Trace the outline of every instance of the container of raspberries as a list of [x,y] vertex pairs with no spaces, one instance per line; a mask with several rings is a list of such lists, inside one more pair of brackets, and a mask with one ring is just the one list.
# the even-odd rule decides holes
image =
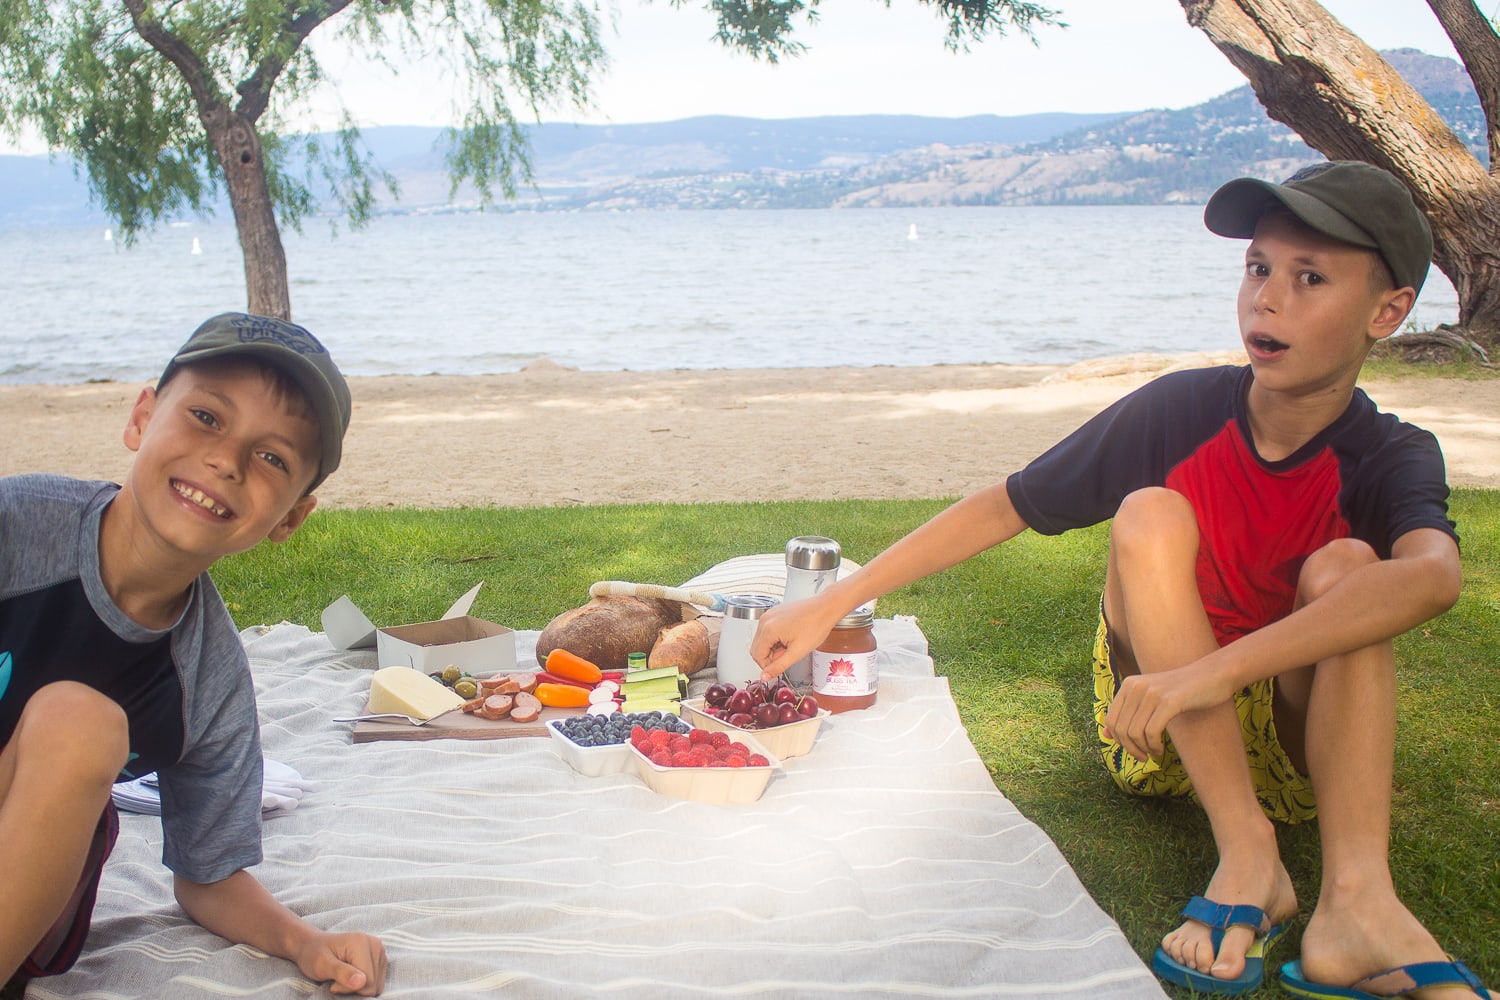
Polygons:
[[758,800],[781,762],[752,736],[731,737],[729,733],[692,727],[686,735],[641,729],[632,732],[629,745],[641,779],[655,792],[672,797],[710,804],[743,804]]
[[628,772],[634,767],[628,741],[632,729],[638,726],[647,731],[663,730],[673,734],[687,734],[691,727],[685,722],[672,714],[654,711],[645,713],[615,713],[608,715],[581,715],[548,721],[546,725],[550,736],[559,755],[580,774],[589,777]]
[[814,695],[797,691],[782,679],[771,682],[752,680],[741,689],[732,684],[714,684],[706,690],[704,697],[682,701],[681,708],[683,715],[694,727],[726,732],[736,738],[751,735],[779,759],[784,760],[809,753],[823,719],[831,712],[818,706]]

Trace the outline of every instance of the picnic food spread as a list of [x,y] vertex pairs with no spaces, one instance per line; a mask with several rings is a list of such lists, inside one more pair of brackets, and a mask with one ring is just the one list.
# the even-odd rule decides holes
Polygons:
[[[748,667],[743,678],[718,657],[721,633],[728,644],[722,650],[731,660],[749,641],[758,613],[735,619],[735,609],[744,604],[755,612],[778,603],[773,596],[690,592],[651,585],[608,582],[594,585],[589,602],[554,617],[535,640],[536,671],[509,669],[479,677],[455,663],[429,673],[408,666],[386,666],[371,678],[370,713],[395,713],[389,721],[358,718],[355,739],[493,738],[549,734],[566,761],[586,777],[635,768],[653,791],[701,801],[744,802],[756,800],[782,760],[810,752],[824,717],[874,704],[877,673],[872,611],[865,607],[844,617],[811,657],[811,681],[785,676],[765,682]],[[808,577],[837,567],[838,543],[808,535],[788,543],[787,582],[807,589]],[[687,699],[689,677],[712,663],[718,674],[699,699]],[[724,612],[724,618],[698,611],[693,604]],[[823,560],[805,566],[804,549]],[[739,631],[732,633],[723,627],[731,618]]]

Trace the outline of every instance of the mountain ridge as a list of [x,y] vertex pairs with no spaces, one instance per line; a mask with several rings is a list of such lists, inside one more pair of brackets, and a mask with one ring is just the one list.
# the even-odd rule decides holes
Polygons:
[[[542,123],[524,128],[531,145],[532,183],[519,185],[516,200],[489,206],[490,210],[584,210],[1200,203],[1227,177],[1245,175],[1277,179],[1322,158],[1287,127],[1267,117],[1247,84],[1194,106],[1114,114],[1058,113],[965,116],[865,115],[762,120],[719,114],[637,125]],[[446,169],[442,127],[390,126],[362,130],[364,149],[399,183],[400,200],[381,197],[377,213],[470,212],[482,208],[478,194],[466,185],[452,192]],[[68,158],[0,156],[0,226],[108,221],[89,201],[86,182]],[[1407,48],[1381,53],[1419,91],[1481,160],[1487,155],[1485,119],[1467,73],[1458,62]]]

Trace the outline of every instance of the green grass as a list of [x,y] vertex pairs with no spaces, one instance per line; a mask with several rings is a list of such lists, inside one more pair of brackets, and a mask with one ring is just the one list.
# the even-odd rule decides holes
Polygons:
[[[1207,822],[1195,805],[1136,800],[1115,791],[1095,755],[1088,661],[1108,535],[1103,526],[1051,539],[1028,535],[881,599],[880,616],[914,615],[928,638],[937,670],[948,677],[967,731],[999,789],[1053,838],[1099,904],[1116,919],[1141,955],[1147,959],[1187,898],[1205,886],[1216,858]],[[290,620],[318,630],[320,608],[347,591],[379,624],[435,617],[477,580],[486,581],[474,613],[517,628],[538,629],[559,612],[584,602],[589,584],[607,578],[676,585],[723,558],[780,550],[788,536],[819,533],[839,539],[849,559],[866,560],[946,505],[934,500],[618,506],[570,508],[319,512],[292,540],[223,562],[214,575],[241,626]],[[1465,587],[1453,611],[1398,641],[1402,691],[1392,852],[1400,893],[1443,943],[1491,985],[1500,979],[1500,764],[1500,491],[1457,491],[1452,508],[1464,539]],[[1283,850],[1307,913],[1318,892],[1319,853],[1315,826],[1282,829]],[[1273,964],[1296,955],[1300,926],[1275,950]],[[1281,996],[1271,985],[1254,996]]]
[[[1216,860],[1208,825],[1195,805],[1136,800],[1115,791],[1095,755],[1088,661],[1108,535],[1102,527],[1047,539],[1031,534],[881,599],[880,616],[915,615],[931,646],[937,672],[948,677],[967,732],[1000,790],[1053,838],[1099,904],[1117,920],[1139,953],[1147,959],[1185,901],[1205,886]],[[486,581],[474,613],[519,629],[540,629],[555,614],[584,602],[590,584],[602,578],[675,584],[732,555],[778,551],[793,534],[822,534],[839,539],[848,558],[865,561],[946,505],[934,500],[415,511],[319,511],[287,544],[264,546],[216,566],[214,576],[240,626],[294,621],[318,631],[320,610],[347,592],[380,624],[435,618],[476,581]],[[1453,611],[1398,641],[1402,690],[1392,851],[1399,891],[1442,943],[1493,987],[1500,976],[1500,738],[1500,491],[1457,491],[1452,508],[1464,540],[1465,587]],[[1316,828],[1308,826],[1283,829],[1283,852],[1307,913],[1317,893],[1319,862]],[[1300,926],[1275,951],[1272,964],[1296,956]],[[1251,996],[1282,996],[1271,984]]]

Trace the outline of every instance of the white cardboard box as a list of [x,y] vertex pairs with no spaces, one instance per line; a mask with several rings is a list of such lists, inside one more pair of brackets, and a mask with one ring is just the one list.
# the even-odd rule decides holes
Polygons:
[[456,601],[440,620],[377,628],[346,594],[322,611],[323,628],[333,646],[342,649],[376,648],[379,666],[409,666],[429,674],[452,664],[477,677],[516,669],[515,633],[509,628],[469,615],[468,611],[482,586],[482,581]]

